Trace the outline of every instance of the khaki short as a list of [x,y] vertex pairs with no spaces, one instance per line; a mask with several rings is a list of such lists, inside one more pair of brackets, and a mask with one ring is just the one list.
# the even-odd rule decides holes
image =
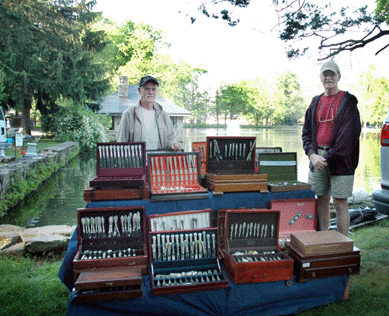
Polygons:
[[[318,197],[328,194],[335,198],[341,199],[345,199],[352,196],[353,185],[354,179],[354,175],[348,175],[334,176],[330,175],[329,168],[327,167],[322,171],[318,171],[315,167],[313,171],[309,170],[308,181],[312,186],[312,188]],[[326,152],[319,149],[318,154],[323,156]]]

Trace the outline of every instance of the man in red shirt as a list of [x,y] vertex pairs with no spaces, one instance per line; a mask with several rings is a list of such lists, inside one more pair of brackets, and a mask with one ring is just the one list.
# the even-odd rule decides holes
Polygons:
[[306,112],[302,135],[303,147],[310,160],[309,180],[318,197],[318,209],[320,230],[328,230],[330,216],[329,207],[332,195],[336,211],[338,231],[347,236],[350,222],[347,199],[352,193],[355,169],[357,168],[359,157],[359,138],[361,131],[361,126],[356,97],[346,91],[342,91],[337,87],[342,75],[338,66],[334,61],[327,61],[322,66],[320,72],[320,79],[324,89],[324,93],[314,97]]

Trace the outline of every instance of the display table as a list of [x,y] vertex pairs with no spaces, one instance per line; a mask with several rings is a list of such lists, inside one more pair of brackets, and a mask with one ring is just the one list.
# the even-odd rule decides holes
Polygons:
[[[291,286],[287,286],[285,281],[236,285],[229,280],[230,287],[226,289],[164,295],[152,295],[149,276],[144,276],[143,281],[143,296],[139,299],[111,301],[81,305],[73,304],[73,292],[70,296],[68,304],[68,315],[116,315],[120,314],[133,315],[282,315],[295,313],[318,306],[335,302],[343,299],[348,279],[348,276],[335,277],[315,280],[299,283],[293,280]],[[209,199],[154,202],[147,200],[132,200],[97,202],[88,203],[87,207],[145,206],[146,215],[212,208],[215,225],[216,211],[223,208],[269,208],[269,200],[282,199],[291,199],[314,198],[315,194],[313,190],[302,191],[267,193],[250,192],[240,193],[226,193],[222,195],[215,196],[209,192]],[[78,247],[77,229],[69,242],[68,248],[58,274],[61,281],[72,291],[74,285],[72,262]]]

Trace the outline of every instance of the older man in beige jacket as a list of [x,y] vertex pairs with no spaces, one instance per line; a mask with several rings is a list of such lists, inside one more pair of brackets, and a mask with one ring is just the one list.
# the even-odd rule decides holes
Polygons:
[[182,145],[177,142],[172,123],[168,115],[163,109],[161,105],[156,102],[159,84],[157,79],[151,76],[146,76],[141,78],[138,90],[141,96],[138,105],[131,107],[125,111],[122,116],[117,135],[117,142],[138,142],[142,141],[146,142],[146,150],[165,149],[172,149],[176,151],[182,149]]

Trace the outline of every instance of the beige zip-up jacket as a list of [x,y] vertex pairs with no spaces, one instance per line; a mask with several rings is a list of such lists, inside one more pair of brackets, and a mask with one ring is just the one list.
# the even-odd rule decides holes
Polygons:
[[[123,112],[119,127],[117,134],[117,142],[142,142],[142,130],[141,107],[140,100],[137,105],[129,108]],[[167,149],[176,142],[176,138],[171,120],[167,113],[163,109],[161,105],[156,102],[154,104],[154,108],[156,112],[156,120],[157,126],[159,133],[159,149]]]

